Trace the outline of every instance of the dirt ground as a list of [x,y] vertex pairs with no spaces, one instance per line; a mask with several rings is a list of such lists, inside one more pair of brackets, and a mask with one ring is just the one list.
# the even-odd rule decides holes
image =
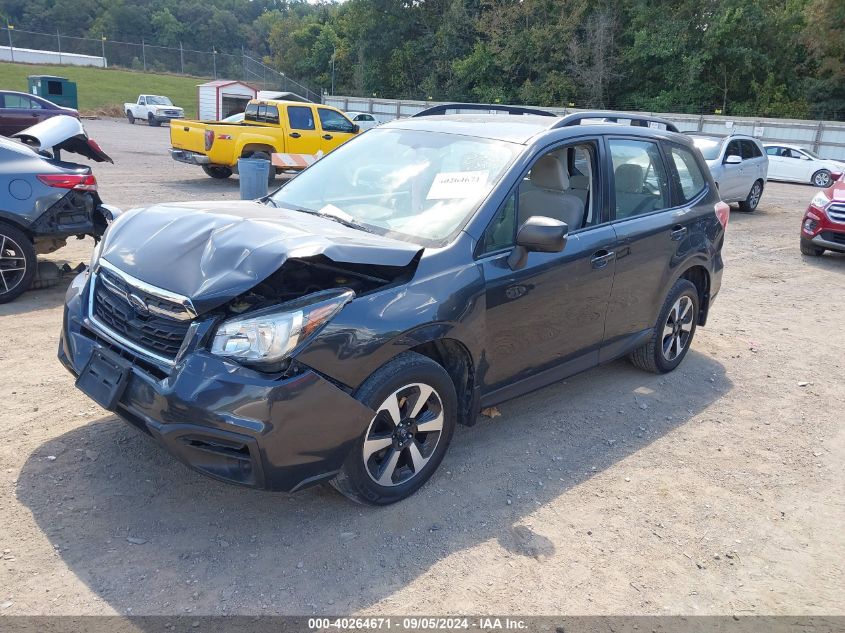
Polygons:
[[[799,217],[814,192],[811,187],[770,183],[756,214],[733,212],[728,229],[723,286],[706,328],[699,329],[691,352],[678,371],[663,377],[643,373],[621,360],[500,406],[502,415],[459,430],[441,468],[419,494],[404,503],[380,509],[358,506],[322,486],[291,496],[228,487],[195,474],[76,390],[71,376],[56,361],[65,284],[28,293],[0,311],[0,614],[487,614],[845,614],[845,436],[843,432],[845,256],[803,259],[798,250]],[[116,162],[95,167],[104,201],[126,208],[167,200],[238,198],[237,179],[213,181],[196,168],[174,163],[167,155],[168,129],[116,121],[90,121],[85,126]],[[93,242],[83,240],[55,253],[54,260],[87,261]]]

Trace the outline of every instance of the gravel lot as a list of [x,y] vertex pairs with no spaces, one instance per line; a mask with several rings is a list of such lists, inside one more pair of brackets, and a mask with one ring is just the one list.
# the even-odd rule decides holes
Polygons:
[[[78,392],[55,358],[65,285],[29,293],[0,309],[0,604],[1,614],[300,614],[323,613],[422,614],[845,614],[845,508],[842,315],[845,298],[845,256],[802,259],[797,248],[800,216],[814,190],[808,186],[770,183],[755,214],[733,212],[728,230],[724,284],[706,328],[699,329],[691,352],[678,371],[662,377],[645,374],[621,360],[500,406],[502,415],[459,430],[440,470],[414,499],[378,510],[352,504],[326,487],[293,495],[264,493],[226,486],[195,474]],[[216,181],[167,157],[169,129],[105,120],[85,124],[117,164],[94,167],[105,201],[126,208],[164,200],[238,198],[237,179]],[[85,239],[54,254],[56,260],[88,261],[92,242]]]

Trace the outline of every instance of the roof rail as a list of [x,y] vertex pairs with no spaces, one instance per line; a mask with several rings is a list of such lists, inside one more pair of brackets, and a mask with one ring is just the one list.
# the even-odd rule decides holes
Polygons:
[[550,112],[538,109],[525,107],[495,104],[448,103],[436,105],[416,113],[411,117],[419,117],[439,115],[444,114],[449,110],[459,110],[496,111],[505,112],[512,115],[535,115],[553,117],[559,116]]
[[644,114],[634,113],[622,113],[611,111],[583,111],[564,116],[554,127],[558,128],[579,125],[582,121],[590,119],[601,119],[605,122],[616,123],[620,121],[630,121],[630,125],[642,127],[652,127],[652,123],[664,126],[666,130],[677,133],[680,133],[675,124],[665,119]]

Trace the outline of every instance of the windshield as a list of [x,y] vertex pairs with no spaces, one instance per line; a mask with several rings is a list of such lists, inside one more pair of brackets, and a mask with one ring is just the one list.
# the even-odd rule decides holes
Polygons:
[[170,99],[166,97],[162,96],[147,96],[147,105],[158,105],[169,106],[173,105]]
[[722,143],[722,140],[717,140],[706,138],[693,137],[694,144],[701,152],[705,160],[714,160],[718,157]]
[[450,237],[466,223],[523,147],[516,144],[451,134],[395,129],[375,129],[332,152],[291,181],[271,197],[272,203],[281,206],[343,217],[376,233],[416,243],[436,243]]

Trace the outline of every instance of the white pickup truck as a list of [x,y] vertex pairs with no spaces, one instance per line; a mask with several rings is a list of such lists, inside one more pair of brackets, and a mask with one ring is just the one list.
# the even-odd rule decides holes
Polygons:
[[150,126],[158,126],[162,123],[175,119],[184,119],[184,110],[173,105],[172,101],[167,96],[153,95],[140,95],[136,103],[124,103],[124,109],[126,117],[130,124],[134,124],[135,120],[146,120]]

